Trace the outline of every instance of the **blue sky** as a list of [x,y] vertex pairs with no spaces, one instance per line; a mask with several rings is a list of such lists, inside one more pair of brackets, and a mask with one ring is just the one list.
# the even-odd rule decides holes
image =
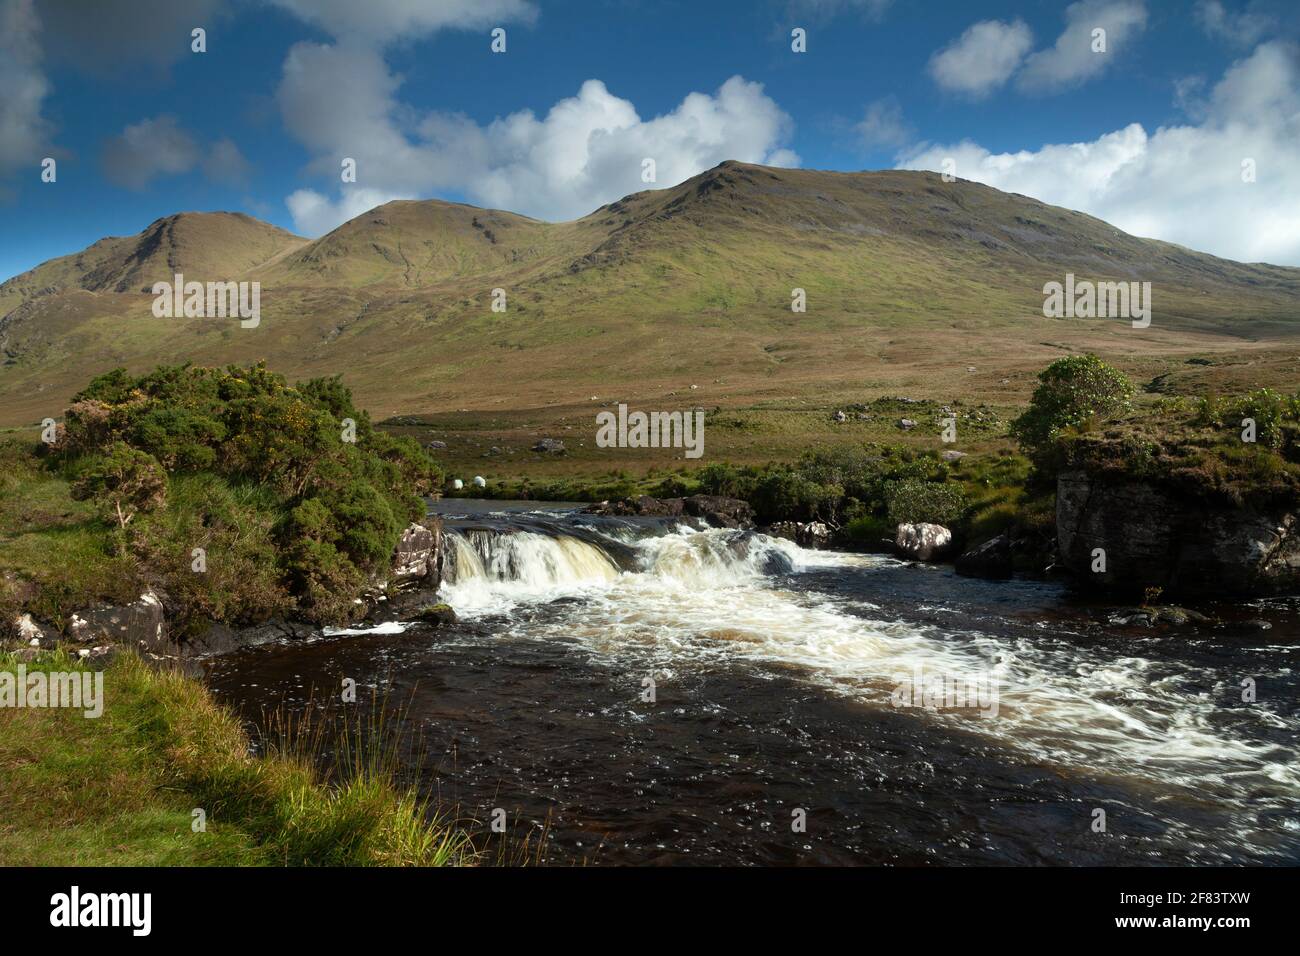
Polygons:
[[[313,237],[386,199],[440,197],[508,208],[543,218],[570,218],[641,187],[641,158],[657,159],[657,186],[671,185],[727,157],[826,169],[934,168],[951,157],[958,175],[1094,213],[1127,229],[1235,258],[1300,264],[1300,73],[1294,8],[1284,0],[1104,0],[987,3],[889,0],[586,0],[108,0],[89,9],[73,0],[0,0],[0,88],[19,91],[0,104],[0,279],[109,235],[133,234],[158,217],[185,210],[236,210]],[[340,156],[357,158],[357,184],[340,182]],[[495,25],[506,29],[506,53],[493,54],[489,34]],[[1107,50],[1082,49],[1098,26],[1107,30]],[[57,159],[57,181],[41,182],[41,159]],[[206,28],[207,52],[190,51],[194,26]],[[807,30],[807,53],[791,51],[793,27]],[[1243,161],[1254,163],[1254,181],[1242,182]]]

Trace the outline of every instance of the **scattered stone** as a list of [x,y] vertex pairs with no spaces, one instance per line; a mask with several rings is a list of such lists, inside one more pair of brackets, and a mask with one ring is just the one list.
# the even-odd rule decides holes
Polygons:
[[906,418],[900,418],[898,422],[898,427],[905,430],[909,430],[916,427],[917,421]]
[[955,450],[947,450],[941,453],[941,459],[946,462],[955,462],[967,457],[967,453]]
[[426,447],[431,450],[446,449],[448,446],[446,442],[438,440],[434,440],[427,443]]
[[847,416],[845,412],[841,410],[837,410],[832,416],[833,422],[842,423],[847,420]]
[[564,444],[562,440],[551,438],[542,438],[537,443],[532,446],[532,450],[538,452],[559,454],[565,451]]

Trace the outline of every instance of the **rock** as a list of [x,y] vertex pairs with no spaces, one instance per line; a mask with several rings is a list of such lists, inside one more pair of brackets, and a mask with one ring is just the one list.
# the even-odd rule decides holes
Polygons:
[[[1059,475],[1056,518],[1058,562],[1073,573],[1080,584],[1139,593],[1149,587],[1158,587],[1171,596],[1178,594],[1248,596],[1300,592],[1300,531],[1294,514],[1283,511],[1261,511],[1251,507],[1234,508],[1188,500],[1151,482],[1097,479],[1080,470]],[[1105,552],[1105,571],[1093,572],[1094,550]]]
[[921,522],[898,524],[894,545],[903,557],[919,561],[932,561],[940,557],[951,547],[952,535],[949,529],[941,525]]
[[829,527],[822,522],[806,522],[782,521],[767,527],[763,533],[793,541],[802,547],[809,548],[824,548],[830,543],[831,535]]
[[427,443],[426,447],[433,450],[446,449],[448,446],[446,442],[438,440],[434,440]]
[[837,410],[832,416],[833,422],[842,423],[847,420],[847,416],[845,412],[841,410]]
[[1150,627],[1160,623],[1182,626],[1190,624],[1205,625],[1213,625],[1217,622],[1205,615],[1188,609],[1170,605],[1164,606],[1148,606],[1121,609],[1111,614],[1108,619],[1109,623],[1116,625]]
[[13,622],[12,631],[18,641],[29,646],[33,640],[40,642],[45,636],[44,632],[33,620],[30,614],[25,613],[16,617]]
[[964,553],[955,561],[955,570],[959,575],[991,579],[1003,579],[1011,577],[1013,569],[1011,543],[1005,532]]
[[753,512],[748,503],[741,500],[719,496],[698,495],[685,498],[673,498],[661,499],[648,496],[596,503],[585,509],[585,513],[610,516],[633,516],[674,517],[684,515],[702,518],[711,525],[733,528],[748,528],[753,526]]
[[951,463],[955,462],[967,457],[967,453],[954,450],[947,450],[942,452],[940,456],[943,461]]
[[702,518],[711,525],[732,528],[748,528],[753,526],[753,511],[750,505],[742,500],[720,496],[696,495],[683,499],[683,509],[685,514]]
[[453,608],[443,602],[438,604],[426,605],[417,610],[412,617],[413,620],[434,626],[444,626],[457,623],[457,616]]
[[403,531],[395,548],[390,568],[388,589],[396,591],[417,585],[436,588],[441,580],[441,544],[442,528],[440,518],[428,517],[421,523],[412,523]]
[[898,427],[905,430],[909,430],[916,427],[917,421],[906,418],[900,418],[898,422]]
[[557,454],[564,453],[565,449],[563,441],[558,439],[550,438],[543,438],[532,446],[532,450],[537,452]]
[[106,605],[83,610],[73,614],[67,629],[71,642],[85,645],[103,642],[132,645],[150,652],[165,652],[171,649],[167,637],[164,609],[161,600],[152,590],[146,590],[135,603],[118,606]]

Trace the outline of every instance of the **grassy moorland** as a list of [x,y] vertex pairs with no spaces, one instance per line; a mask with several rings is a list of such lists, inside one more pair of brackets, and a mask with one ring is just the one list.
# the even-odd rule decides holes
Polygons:
[[[1178,389],[1294,386],[1300,379],[1300,269],[1231,262],[1122,232],[1097,219],[969,182],[908,171],[841,173],[725,163],[674,187],[631,195],[570,223],[544,223],[507,213],[442,202],[398,201],[373,209],[310,244],[252,219],[221,214],[183,214],[154,223],[137,236],[103,241],[80,254],[51,261],[0,286],[0,424],[23,425],[56,415],[74,392],[109,363],[140,373],[159,364],[249,365],[258,361],[303,379],[339,374],[378,420],[400,415],[504,417],[546,428],[593,405],[624,401],[664,408],[783,409],[868,402],[888,395],[1011,406],[1027,401],[1038,369],[1064,354],[1101,353],[1137,381]],[[248,330],[231,320],[154,318],[148,286],[179,271],[189,279],[261,282],[262,322]],[[1069,273],[1100,279],[1151,281],[1151,327],[1138,330],[1122,319],[1044,319],[1042,286]],[[807,312],[791,312],[794,288],[807,292]],[[493,288],[508,294],[506,312],[491,310]]]
[[[412,865],[429,866],[470,864],[478,859],[464,833],[440,820],[413,792],[394,784],[390,752],[362,738],[330,778],[323,775],[303,737],[272,742],[263,756],[250,755],[250,741],[233,714],[217,705],[199,681],[148,666],[129,653],[116,657],[105,671],[103,716],[88,719],[80,709],[0,707],[0,866]],[[28,671],[82,672],[84,665],[58,652],[22,662]],[[0,671],[15,671],[20,661],[12,655],[0,655]],[[202,826],[196,826],[195,810],[203,811]]]

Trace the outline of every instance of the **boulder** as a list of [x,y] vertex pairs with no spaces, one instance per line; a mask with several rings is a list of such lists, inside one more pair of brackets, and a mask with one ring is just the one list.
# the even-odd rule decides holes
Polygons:
[[416,586],[437,588],[441,579],[441,544],[442,528],[440,519],[431,516],[425,518],[423,522],[410,524],[402,533],[395,548],[391,564],[388,585],[388,590],[400,590]]
[[832,420],[837,423],[842,423],[847,420],[847,416],[845,412],[841,410],[837,410],[832,416]]
[[898,524],[894,544],[900,555],[911,560],[924,561],[931,561],[942,557],[952,545],[952,535],[949,529],[941,525],[923,522]]
[[955,571],[963,576],[993,579],[1003,579],[1011,577],[1013,568],[1011,541],[1005,532],[963,553],[955,562]]
[[542,438],[532,446],[532,450],[543,453],[560,454],[565,452],[565,447],[562,440],[551,438]]
[[456,623],[457,616],[453,608],[444,603],[424,605],[412,615],[412,620],[435,626],[444,626]]
[[127,605],[103,605],[73,613],[67,629],[69,638],[74,643],[87,645],[99,643],[129,644],[150,652],[159,653],[171,650],[168,640],[163,603],[152,590],[146,590],[137,601]]
[[428,441],[426,446],[428,449],[437,450],[446,449],[448,446],[445,441],[438,440]]
[[900,418],[898,422],[898,427],[905,430],[909,430],[916,427],[917,421],[906,418]]
[[683,509],[685,514],[701,518],[713,526],[733,528],[752,528],[754,515],[752,507],[746,501],[720,496],[696,495],[683,499]]
[[941,459],[945,462],[951,463],[959,461],[967,456],[967,453],[955,450],[945,450],[940,454]]
[[804,548],[824,548],[830,543],[831,531],[824,522],[805,522],[783,521],[774,524],[764,529],[766,534],[790,540]]
[[[1101,480],[1081,471],[1070,471],[1058,477],[1056,524],[1058,560],[1081,584],[1138,593],[1155,586],[1170,594],[1249,596],[1300,591],[1300,532],[1295,515],[1283,509],[1263,510],[1252,507],[1229,507],[1186,498],[1149,481]],[[1093,571],[1096,550],[1105,552],[1105,570]]]

